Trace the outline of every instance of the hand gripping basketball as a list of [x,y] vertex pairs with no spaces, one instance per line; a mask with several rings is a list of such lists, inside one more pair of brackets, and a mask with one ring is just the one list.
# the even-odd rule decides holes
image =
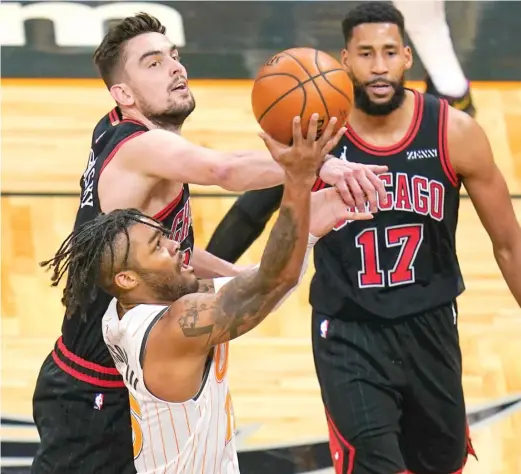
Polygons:
[[299,116],[294,117],[292,124],[292,145],[288,147],[282,145],[265,133],[261,131],[260,135],[275,161],[277,161],[285,171],[288,177],[298,179],[313,184],[316,178],[317,170],[321,167],[325,157],[332,150],[346,130],[343,126],[335,134],[336,117],[331,118],[326,128],[318,139],[319,114],[316,113],[311,116],[306,137],[304,138],[302,133],[301,120]]

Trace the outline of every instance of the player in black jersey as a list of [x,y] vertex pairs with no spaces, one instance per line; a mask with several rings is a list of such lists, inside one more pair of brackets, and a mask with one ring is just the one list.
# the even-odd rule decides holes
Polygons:
[[[112,25],[95,54],[95,63],[117,106],[101,119],[94,128],[87,166],[81,180],[81,197],[74,227],[78,227],[101,213],[120,208],[134,208],[161,221],[181,247],[199,277],[233,276],[238,270],[214,257],[195,252],[188,183],[220,186],[227,189],[241,191],[272,186],[282,183],[285,174],[268,152],[223,153],[192,144],[180,135],[183,122],[194,109],[195,103],[187,82],[187,74],[179,59],[177,48],[165,37],[165,29],[158,20],[145,14],[139,14]],[[82,317],[79,311],[68,310],[62,326],[62,334],[41,368],[33,398],[33,412],[42,443],[33,462],[32,472],[36,474],[125,474],[134,472],[128,393],[102,338],[101,319],[111,298],[101,291],[90,303],[89,311]],[[357,179],[376,206],[376,192],[384,193],[383,185],[374,173],[386,171],[386,167],[353,166],[331,158],[323,164],[318,173],[328,183],[339,186],[346,200],[352,199],[348,188],[343,184]]]
[[[349,13],[343,23],[345,46],[341,59],[355,86],[355,107],[348,120],[348,131],[333,153],[341,160],[388,165],[389,172],[382,175],[388,195],[387,203],[379,202],[379,211],[372,222],[341,222],[315,246],[315,274],[311,284],[312,332],[315,363],[328,422],[333,463],[338,474],[445,474],[460,473],[472,448],[469,441],[462,384],[462,365],[457,325],[458,311],[455,299],[465,290],[457,258],[455,240],[461,184],[465,187],[492,242],[495,258],[514,297],[521,305],[521,232],[504,178],[494,162],[490,144],[482,128],[469,115],[428,94],[423,95],[404,87],[404,73],[412,64],[411,49],[405,45],[403,15],[387,2],[363,2]],[[218,229],[208,249],[232,261],[244,250],[220,242]],[[250,199],[247,210],[240,204],[220,225],[236,236],[235,221],[252,212]],[[252,221],[270,213],[276,203],[261,208],[256,202]],[[260,226],[254,221],[242,238],[252,240]],[[317,180],[316,189],[325,186]]]

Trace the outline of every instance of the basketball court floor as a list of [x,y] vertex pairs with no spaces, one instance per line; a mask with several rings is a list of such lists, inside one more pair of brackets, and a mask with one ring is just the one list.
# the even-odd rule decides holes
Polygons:
[[[31,419],[31,397],[39,367],[59,334],[62,316],[60,290],[50,288],[49,278],[36,263],[53,255],[61,241],[71,230],[78,202],[79,179],[86,165],[93,124],[114,105],[98,81],[82,80],[2,80],[2,251],[1,255],[2,363],[2,466],[27,466],[38,438]],[[327,467],[326,427],[310,349],[310,310],[307,300],[311,268],[301,286],[279,310],[254,331],[231,344],[230,376],[244,473],[252,472],[262,458],[262,472],[277,474],[318,471]],[[461,344],[464,356],[464,384],[474,443],[480,462],[470,459],[466,474],[520,474],[521,466],[521,312],[503,280],[494,259],[490,243],[468,198],[462,199],[457,247],[468,290],[459,299]],[[195,81],[191,83],[198,107],[182,130],[186,137],[202,145],[221,150],[263,149],[264,145],[256,135],[258,127],[253,118],[249,98],[251,81]],[[497,161],[509,184],[516,210],[521,219],[521,83],[477,83],[473,89],[479,121],[489,135]],[[204,248],[212,232],[235,198],[220,189],[193,186],[192,210],[197,245]],[[239,262],[245,264],[259,262],[267,232]]]

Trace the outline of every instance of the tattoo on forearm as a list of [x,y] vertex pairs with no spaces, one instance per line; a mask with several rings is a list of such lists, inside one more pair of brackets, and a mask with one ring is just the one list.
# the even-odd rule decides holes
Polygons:
[[277,220],[273,228],[267,245],[263,255],[260,269],[236,277],[227,284],[225,291],[221,291],[217,297],[209,304],[203,304],[192,300],[185,302],[183,317],[178,321],[185,337],[196,337],[208,334],[208,342],[233,339],[257,326],[267,315],[273,306],[284,294],[286,290],[278,285],[277,278],[289,263],[295,250],[299,224],[291,208],[282,206]]

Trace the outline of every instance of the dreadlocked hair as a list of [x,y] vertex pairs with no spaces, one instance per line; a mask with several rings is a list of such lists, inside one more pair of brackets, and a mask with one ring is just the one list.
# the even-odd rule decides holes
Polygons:
[[106,214],[101,214],[91,221],[85,223],[73,231],[64,241],[52,259],[41,262],[40,266],[52,271],[51,286],[56,287],[60,282],[65,273],[69,272],[61,301],[66,309],[66,317],[69,318],[78,312],[82,320],[86,320],[88,307],[97,297],[99,289],[98,285],[107,286],[100,278],[107,279],[108,269],[101,273],[103,266],[110,262],[110,277],[114,276],[115,260],[115,246],[118,238],[123,232],[126,238],[126,247],[122,262],[123,270],[127,264],[130,248],[129,229],[137,223],[142,223],[168,234],[168,230],[162,226],[160,222],[144,214],[136,209],[115,210]]

